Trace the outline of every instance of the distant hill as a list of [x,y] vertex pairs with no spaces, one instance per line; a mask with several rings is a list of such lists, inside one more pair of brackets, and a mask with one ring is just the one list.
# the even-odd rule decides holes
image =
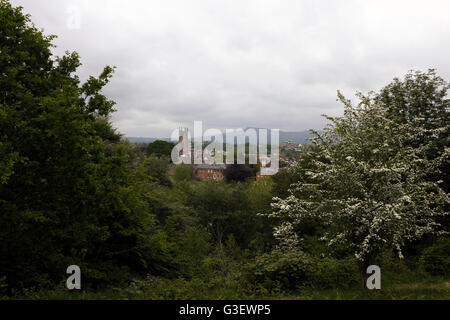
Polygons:
[[155,138],[137,137],[125,137],[122,139],[130,141],[132,143],[151,143],[157,140],[170,141],[170,139],[164,138]]
[[[284,131],[280,131],[279,138],[281,143],[288,141],[291,141],[296,144],[308,144],[310,143],[308,139],[312,137],[311,133],[308,131],[288,132]],[[170,141],[170,138],[158,138],[136,137],[124,137],[124,140],[127,140],[133,143],[151,143],[157,140]],[[270,143],[270,130],[268,130],[269,135],[268,136],[268,143]],[[258,132],[259,128],[253,128]],[[250,128],[246,128],[246,130]],[[224,138],[225,140],[225,133]]]
[[[309,130],[304,131],[292,132],[280,131],[279,134],[279,142],[282,143],[289,141],[291,141],[295,144],[310,144],[310,142],[308,139],[312,137],[312,136]],[[270,143],[271,142],[270,137],[270,131],[271,130],[267,129],[268,133],[268,143]],[[252,128],[254,129],[258,132],[260,129],[256,128]]]
[[312,134],[308,131],[290,132],[288,132],[280,131],[280,144],[289,140],[296,144],[310,144],[309,138],[312,138]]

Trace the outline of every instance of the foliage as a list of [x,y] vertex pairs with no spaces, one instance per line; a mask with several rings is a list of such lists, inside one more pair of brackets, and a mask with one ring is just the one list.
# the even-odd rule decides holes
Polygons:
[[389,84],[382,89],[374,98],[376,103],[383,106],[387,109],[387,114],[388,118],[395,120],[396,123],[412,125],[410,127],[415,127],[411,133],[413,135],[409,142],[411,145],[418,146],[431,143],[437,146],[442,151],[445,146],[448,146],[449,141],[450,119],[450,102],[447,92],[450,86],[445,80],[437,75],[435,70],[431,69],[426,72],[415,71],[407,73],[403,80],[396,78]]
[[173,178],[176,182],[180,182],[185,181],[183,182],[190,181],[192,177],[192,171],[190,168],[190,167],[183,165],[179,165],[175,167],[174,171]]
[[239,184],[229,185],[219,182],[206,182],[206,181],[191,185],[186,191],[188,194],[187,205],[193,208],[201,224],[207,228],[217,242],[222,243],[231,234],[244,246],[251,241],[250,235],[254,235],[252,231],[255,227],[256,214],[252,214],[248,209],[248,202],[244,184]]
[[55,300],[149,300],[171,299],[175,300],[198,299],[203,300],[210,299],[223,300],[250,299],[317,300],[450,300],[450,294],[446,282],[439,278],[414,278],[402,283],[387,283],[383,281],[383,290],[374,290],[369,292],[358,287],[321,289],[315,288],[304,288],[291,292],[281,292],[277,289],[269,290],[259,285],[248,284],[241,279],[232,277],[226,279],[218,278],[213,281],[205,281],[199,278],[189,280],[181,278],[173,279],[167,279],[156,277],[150,277],[146,279],[137,279],[127,286],[98,291],[85,291],[69,292],[63,283],[51,290],[27,291],[25,295],[16,296],[12,299]]
[[264,211],[265,210],[270,209],[270,205],[272,198],[273,186],[274,184],[270,176],[268,176],[258,180],[249,182],[247,186],[248,197],[250,204],[251,209],[256,212]]
[[437,275],[448,276],[450,273],[450,238],[444,238],[438,240],[435,244],[425,249],[420,258],[420,265],[422,269],[433,275]]
[[82,85],[75,73],[81,64],[77,53],[69,53],[59,58],[53,58],[51,52],[53,36],[46,36],[31,24],[29,16],[23,14],[21,7],[13,8],[8,1],[1,0],[0,5],[0,41],[2,45],[0,56],[0,164],[1,171],[0,180],[0,274],[5,276],[9,290],[31,286],[50,286],[64,278],[67,265],[76,264],[82,268],[85,285],[99,286],[112,281],[121,281],[148,268],[154,253],[147,249],[152,241],[151,232],[154,222],[140,191],[136,186],[140,183],[133,171],[137,154],[129,144],[120,142],[120,137],[110,125],[108,118],[115,104],[101,93],[103,88],[109,81],[115,69],[107,66],[98,77],[91,77]]
[[389,117],[389,109],[377,103],[377,99],[357,94],[361,102],[355,107],[339,93],[339,98],[345,105],[344,117],[327,117],[330,123],[323,133],[315,132],[316,138],[312,139],[315,149],[307,150],[310,163],[306,168],[300,164],[297,169],[302,178],[291,186],[290,195],[284,199],[276,198],[273,206],[274,212],[268,216],[279,218],[283,222],[275,229],[275,236],[280,239],[282,245],[293,247],[297,246],[301,236],[296,230],[303,224],[317,218],[328,227],[323,239],[327,241],[329,246],[344,247],[354,254],[361,263],[361,272],[381,252],[386,249],[394,249],[402,258],[402,248],[407,242],[434,231],[440,226],[435,217],[448,214],[445,209],[449,202],[447,194],[443,191],[438,182],[430,181],[429,176],[439,170],[440,165],[448,152],[448,147],[444,155],[433,159],[428,159],[425,154],[429,144],[413,147],[407,143],[422,132],[423,128],[415,126],[411,123],[397,123]]
[[[448,94],[450,84],[438,75],[435,70],[431,69],[426,72],[415,71],[407,73],[402,80],[396,78],[373,97],[375,101],[386,108],[388,117],[400,124],[409,124],[409,138],[403,142],[413,147],[425,146],[423,155],[430,160],[438,159],[435,171],[427,173],[429,179],[440,184],[440,186],[446,193],[450,193],[450,161],[448,149],[450,142],[450,101]],[[450,233],[450,216],[436,218],[444,227],[446,231]]]
[[320,258],[309,255],[299,250],[275,250],[256,258],[254,263],[250,264],[247,270],[250,281],[260,283],[268,289],[278,286],[281,290],[292,290],[304,287],[324,288],[337,287],[347,287],[358,283],[358,272],[355,258],[349,258],[340,260],[329,258]]
[[164,157],[168,157],[170,158],[172,150],[173,149],[175,145],[174,143],[161,140],[156,140],[155,142],[149,143],[146,149],[146,152],[148,156]]
[[312,154],[316,154],[318,148],[313,145],[306,145],[302,147],[302,151],[298,155],[295,162],[292,163],[287,166],[280,169],[276,174],[271,177],[274,183],[273,190],[273,196],[282,198],[287,197],[290,193],[291,185],[299,181],[303,181],[307,179],[306,172],[306,168],[312,167],[313,159]]
[[170,186],[171,182],[169,178],[168,169],[169,171],[170,160],[167,158],[159,158],[155,156],[150,156],[140,165],[145,170],[147,175],[151,178],[157,183],[166,186]]

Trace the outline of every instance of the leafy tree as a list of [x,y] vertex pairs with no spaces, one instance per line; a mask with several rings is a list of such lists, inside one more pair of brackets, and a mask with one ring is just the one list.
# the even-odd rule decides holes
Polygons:
[[289,165],[285,167],[280,169],[276,174],[271,177],[274,183],[273,190],[273,195],[277,197],[287,197],[289,194],[289,190],[292,184],[298,181],[307,179],[307,176],[305,174],[305,170],[299,170],[300,167],[305,169],[310,168],[312,164],[312,160],[310,154],[315,154],[315,147],[312,145],[303,145],[302,148],[303,152],[299,152],[297,158],[296,162],[294,162],[294,165]]
[[191,180],[192,176],[192,172],[189,166],[179,165],[175,167],[173,177],[176,182],[189,181]]
[[[374,95],[374,101],[387,109],[387,116],[395,122],[402,125],[410,124],[409,138],[404,143],[414,147],[424,146],[424,156],[430,160],[441,158],[440,164],[435,171],[429,173],[429,179],[439,183],[445,192],[450,192],[450,159],[446,150],[450,145],[450,100],[448,96],[448,91],[450,84],[437,74],[435,70],[431,69],[426,72],[416,71],[409,71],[403,79],[396,78],[379,92]],[[450,233],[450,218],[446,216],[437,218]],[[407,249],[413,249],[418,244],[425,242],[429,239],[422,239]]]
[[[271,221],[262,216],[261,213],[267,213],[271,211],[271,204],[273,196],[273,188],[274,184],[271,177],[265,177],[256,181],[252,181],[247,184],[247,194],[249,205],[249,214],[253,221],[255,229],[255,232],[253,233],[251,242],[248,246],[254,251],[264,252],[272,248],[274,244],[274,239],[272,233],[273,225]],[[256,214],[256,218],[252,217]]]
[[431,143],[438,146],[441,150],[450,143],[450,138],[449,134],[450,126],[450,100],[447,93],[450,86],[445,80],[437,75],[435,70],[431,69],[428,72],[412,71],[406,74],[403,80],[396,78],[375,95],[374,100],[376,103],[385,107],[387,111],[387,117],[401,124],[410,124],[412,128],[412,134],[410,143],[415,146]]
[[147,145],[146,151],[148,156],[152,155],[158,157],[170,157],[171,155],[172,149],[173,149],[175,145],[174,143],[161,140],[157,140]]
[[272,199],[272,195],[273,189],[274,184],[270,176],[268,176],[256,181],[252,181],[248,184],[247,189],[248,196],[249,198],[249,202],[250,206],[253,211],[258,212],[264,211],[270,208],[270,204]]
[[[450,144],[450,100],[448,96],[448,92],[450,84],[442,78],[436,74],[435,70],[431,69],[426,72],[417,71],[408,73],[403,80],[395,78],[393,82],[383,88],[374,98],[377,104],[383,105],[387,110],[387,116],[391,119],[400,124],[410,124],[412,129],[409,140],[404,142],[414,147],[423,145],[427,145],[426,156],[429,159],[434,159],[443,155]],[[450,163],[448,157],[431,177],[435,181],[442,180],[442,187],[446,192],[450,192],[450,170],[448,170]]]
[[450,248],[450,238],[443,238],[438,240],[435,244],[425,249],[420,258],[419,263],[422,269],[426,271],[431,274],[437,275],[448,276],[450,273],[450,254],[449,256]]
[[156,182],[161,185],[167,186],[171,186],[171,181],[170,181],[168,173],[170,162],[169,158],[159,158],[155,156],[149,156],[141,165],[144,166],[147,174]]
[[256,214],[252,215],[249,210],[249,203],[244,184],[235,184],[231,185],[218,182],[209,182],[205,181],[191,185],[186,190],[187,195],[186,204],[194,209],[196,215],[203,226],[207,228],[216,241],[221,244],[232,234],[237,241],[244,246],[250,242],[253,235],[253,231],[255,227],[257,218]]
[[110,81],[114,68],[106,67],[99,77],[91,77],[82,85],[75,73],[81,64],[77,53],[69,53],[59,58],[54,58],[51,53],[53,36],[46,36],[32,24],[29,16],[22,13],[22,7],[13,7],[8,1],[0,0],[0,170],[0,278],[5,277],[9,289],[31,286],[51,285],[67,277],[64,272],[68,265],[76,264],[81,267],[86,284],[98,285],[113,281],[123,280],[131,272],[142,272],[157,259],[157,251],[158,243],[152,241],[153,218],[138,186],[141,182],[133,170],[135,165],[130,146],[119,142],[120,138],[107,119],[113,110],[114,103],[102,94],[102,88]]
[[427,145],[414,148],[405,143],[420,130],[411,123],[399,124],[390,118],[390,110],[375,100],[359,94],[360,103],[355,107],[339,93],[339,98],[345,105],[344,115],[340,117],[327,117],[331,122],[322,133],[315,132],[313,142],[317,148],[310,152],[311,166],[298,168],[307,178],[306,182],[300,181],[291,185],[290,195],[284,199],[277,198],[273,204],[274,210],[269,216],[281,218],[282,223],[275,230],[274,235],[280,240],[282,245],[296,247],[301,240],[301,236],[296,232],[296,228],[303,223],[318,218],[329,228],[323,238],[329,246],[346,248],[355,255],[359,261],[361,274],[364,280],[367,266],[373,263],[379,254],[386,249],[394,249],[402,257],[402,249],[407,242],[437,230],[439,226],[434,217],[447,214],[445,207],[449,202],[448,196],[437,183],[428,179],[429,174],[435,171],[443,157],[431,161],[424,156]]

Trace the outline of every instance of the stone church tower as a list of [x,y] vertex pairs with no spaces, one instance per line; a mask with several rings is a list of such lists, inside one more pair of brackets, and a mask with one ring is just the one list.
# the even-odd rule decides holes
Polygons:
[[189,132],[188,128],[180,127],[179,130],[179,140],[178,142],[181,147],[179,151],[179,157],[182,161],[182,162],[186,164],[190,164],[191,162],[191,145],[189,140],[188,133]]

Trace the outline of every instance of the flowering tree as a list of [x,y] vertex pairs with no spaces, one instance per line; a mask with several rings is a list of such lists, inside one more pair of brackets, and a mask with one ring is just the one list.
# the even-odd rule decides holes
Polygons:
[[413,126],[409,123],[398,123],[390,117],[388,108],[372,97],[359,94],[360,103],[355,107],[338,92],[339,99],[345,104],[344,116],[340,117],[326,117],[331,122],[321,133],[314,132],[315,136],[312,140],[314,147],[306,149],[304,156],[308,158],[310,163],[307,167],[299,165],[296,169],[302,178],[291,186],[290,195],[283,199],[274,197],[273,210],[268,216],[281,219],[281,224],[275,229],[274,234],[283,246],[296,246],[301,239],[297,231],[302,224],[311,219],[319,219],[327,228],[327,233],[322,237],[330,246],[341,245],[352,251],[358,260],[362,275],[382,250],[394,249],[402,259],[402,247],[408,241],[419,238],[423,235],[439,229],[435,216],[447,214],[445,207],[449,202],[448,196],[440,187],[440,181],[430,181],[429,177],[449,155],[449,147],[439,157],[429,160],[425,157],[426,143],[416,148],[405,142],[411,141],[412,136],[421,134],[422,128]]

